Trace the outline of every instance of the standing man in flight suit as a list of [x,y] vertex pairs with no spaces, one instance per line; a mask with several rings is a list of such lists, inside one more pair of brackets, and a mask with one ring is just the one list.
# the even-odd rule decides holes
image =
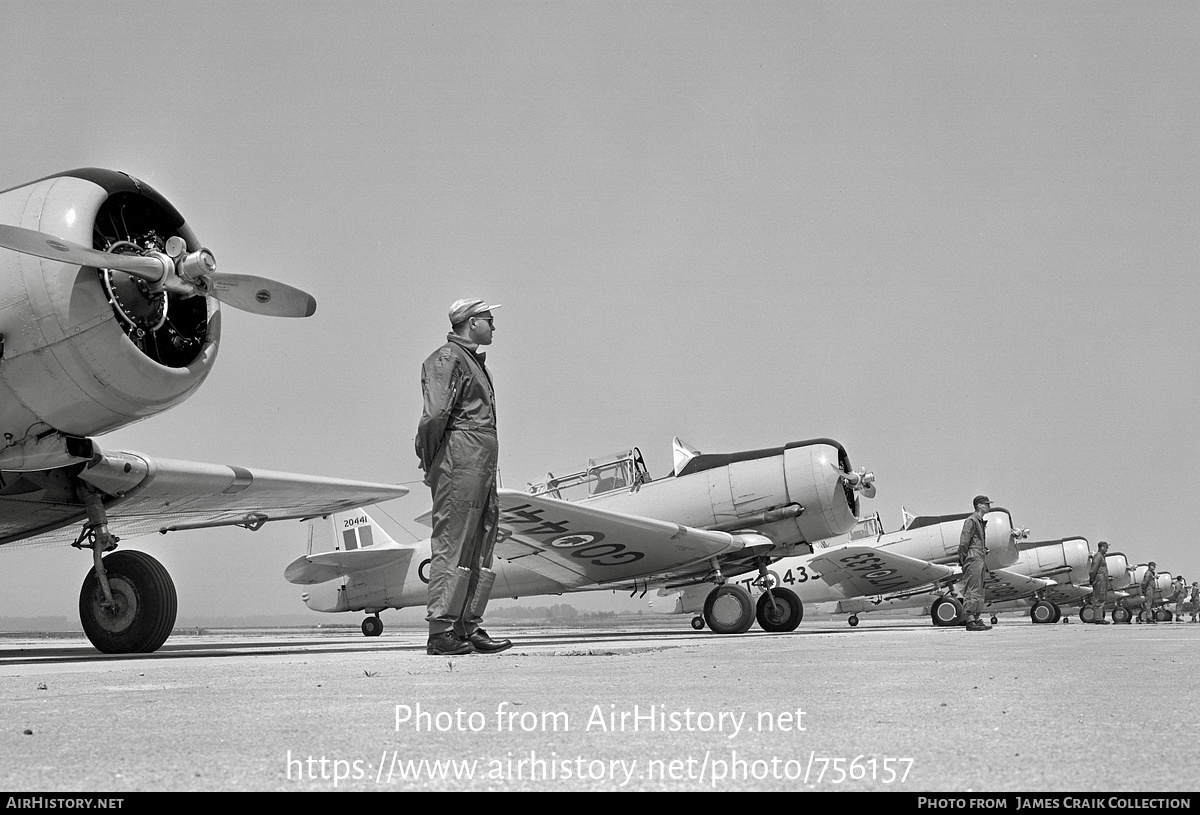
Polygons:
[[966,625],[967,631],[983,631],[990,630],[991,626],[984,623],[981,618],[985,602],[983,581],[984,565],[987,552],[984,516],[990,511],[990,499],[983,495],[978,495],[973,500],[974,513],[966,519],[960,538],[958,557],[965,581],[964,594],[964,610],[970,617]]
[[1150,561],[1140,585],[1143,601],[1143,611],[1144,621],[1148,623],[1156,623],[1154,616],[1154,604],[1157,600],[1157,585],[1156,562]]
[[1093,622],[1099,624],[1110,624],[1105,618],[1105,609],[1109,591],[1109,577],[1106,560],[1108,545],[1107,541],[1100,541],[1097,546],[1098,551],[1093,557],[1089,573],[1092,592],[1090,601],[1096,612],[1096,616]]
[[493,384],[480,347],[492,344],[494,325],[493,310],[499,308],[475,297],[455,301],[448,310],[452,330],[445,344],[426,359],[422,367],[423,412],[415,441],[416,452],[432,494],[433,533],[429,574],[427,620],[430,628],[426,654],[443,656],[473,653],[496,653],[512,647],[509,640],[493,640],[480,626],[495,576],[491,568],[499,515],[497,491],[498,448]]

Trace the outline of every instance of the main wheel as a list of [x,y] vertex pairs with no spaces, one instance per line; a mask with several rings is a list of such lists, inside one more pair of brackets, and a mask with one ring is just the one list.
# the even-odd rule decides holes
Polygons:
[[755,605],[749,593],[742,587],[727,583],[716,588],[707,596],[704,606],[704,618],[710,628],[717,634],[743,633],[749,630],[755,619]]
[[376,637],[381,635],[384,629],[382,622],[378,616],[369,616],[364,619],[361,626],[364,636],[369,637]]
[[1055,622],[1056,618],[1055,613],[1056,607],[1052,603],[1042,600],[1038,600],[1030,610],[1030,616],[1033,623],[1038,624],[1046,624]]
[[114,602],[113,608],[105,608],[105,596],[93,566],[86,576],[81,589],[79,605],[81,623],[87,637],[98,650],[105,653],[148,653],[157,650],[166,640],[173,629],[177,612],[177,596],[172,580],[164,567],[153,557],[139,551],[121,551],[105,556],[102,561]]
[[852,627],[857,627],[860,621],[857,615],[852,615],[848,620],[848,624]]
[[1051,622],[1055,623],[1059,622],[1062,616],[1062,612],[1060,607],[1056,604],[1051,602],[1050,604],[1053,610],[1053,618]]
[[963,613],[963,607],[960,601],[952,597],[943,596],[933,602],[930,613],[933,624],[942,627],[958,625]]
[[774,588],[769,597],[767,593],[762,594],[757,603],[756,617],[761,629],[770,632],[787,632],[795,630],[803,618],[803,607],[801,601],[794,591],[784,588]]
[[1122,606],[1118,606],[1113,609],[1112,616],[1114,623],[1123,624],[1128,624],[1131,619],[1131,612],[1126,608]]
[[1084,604],[1081,608],[1078,616],[1081,622],[1086,623],[1095,623],[1097,620],[1097,616],[1095,607],[1087,604]]

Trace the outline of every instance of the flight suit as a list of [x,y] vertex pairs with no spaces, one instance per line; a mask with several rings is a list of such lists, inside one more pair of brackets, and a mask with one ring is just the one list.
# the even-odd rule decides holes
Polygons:
[[1154,605],[1157,599],[1157,591],[1156,572],[1152,569],[1148,569],[1144,575],[1140,586],[1143,599],[1143,609],[1146,613],[1146,621],[1151,623],[1155,622],[1154,617]]
[[1091,603],[1098,613],[1097,621],[1104,619],[1106,605],[1109,593],[1109,577],[1105,555],[1097,551],[1093,556],[1093,562],[1089,574],[1092,592],[1091,597]]
[[422,367],[423,411],[415,441],[416,452],[433,497],[433,533],[429,574],[427,618],[432,636],[452,630],[460,637],[468,637],[479,628],[496,575],[491,568],[499,515],[497,491],[498,448],[493,383],[485,365],[485,354],[477,350],[478,346],[450,332],[445,344],[425,360]]
[[964,611],[977,617],[983,613],[985,599],[983,582],[984,564],[988,550],[986,546],[986,522],[980,512],[975,512],[966,519],[960,538],[958,553],[959,563],[963,570],[964,582]]

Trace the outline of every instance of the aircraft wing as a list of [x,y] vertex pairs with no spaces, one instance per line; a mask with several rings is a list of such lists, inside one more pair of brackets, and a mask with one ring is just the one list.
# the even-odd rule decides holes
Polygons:
[[1091,586],[1078,585],[1070,583],[1054,584],[1043,592],[1044,599],[1059,605],[1071,605],[1079,603],[1092,594]]
[[1039,591],[1059,585],[1053,581],[1024,575],[1005,569],[985,571],[984,578],[984,590],[985,600],[988,605],[1030,597]]
[[[78,475],[98,490],[104,499],[110,532],[122,538],[150,533],[233,525],[255,529],[270,521],[309,518],[392,499],[408,493],[406,487],[223,465],[155,458],[133,452],[103,452]],[[76,492],[39,473],[4,473],[0,483],[0,543],[41,544],[73,542],[88,517]]]
[[768,542],[765,538],[696,529],[664,521],[619,513],[523,492],[500,489],[500,531],[495,550],[496,557],[509,561],[556,581],[566,589],[709,572],[709,559],[747,548],[747,542]]
[[812,567],[828,583],[842,587],[849,596],[869,596],[913,589],[952,577],[960,573],[957,568],[937,564],[869,546],[849,544],[823,550],[811,560]]

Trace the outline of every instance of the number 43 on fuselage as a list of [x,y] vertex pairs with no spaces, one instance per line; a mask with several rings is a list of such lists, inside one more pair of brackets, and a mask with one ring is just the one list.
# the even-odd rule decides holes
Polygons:
[[[513,598],[600,589],[644,593],[649,589],[712,584],[706,604],[711,627],[719,633],[745,632],[756,619],[772,630],[793,630],[800,621],[803,609],[794,591],[778,589],[755,604],[746,590],[726,578],[752,570],[764,574],[773,559],[811,552],[813,543],[846,534],[857,521],[860,496],[874,496],[874,475],[853,470],[844,447],[828,438],[793,442],[780,447],[727,454],[703,454],[674,439],[674,470],[666,477],[652,480],[638,449],[591,461],[584,470],[531,485],[527,492],[500,489],[501,517],[493,568],[497,574],[492,596]],[[365,611],[364,634],[375,635],[383,630],[377,614],[384,609],[425,605],[430,541],[399,545],[366,513],[358,510],[313,523],[308,554],[291,563],[284,574],[291,583],[315,586],[302,596],[311,609],[328,612]]]

